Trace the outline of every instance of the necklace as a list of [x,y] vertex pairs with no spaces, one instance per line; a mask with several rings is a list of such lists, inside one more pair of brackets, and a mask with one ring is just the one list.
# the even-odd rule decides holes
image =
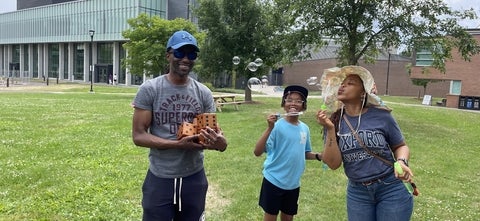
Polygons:
[[[358,118],[357,126],[354,132],[351,133],[353,134],[357,134],[360,126],[361,121],[361,117],[363,110],[363,106],[362,109],[360,111]],[[338,128],[337,136],[341,136],[340,135],[341,122],[343,117],[344,111],[344,107],[342,107],[339,121],[338,126],[339,130]],[[349,119],[345,118],[346,121],[348,121],[348,120]],[[349,123],[351,122],[347,122]]]

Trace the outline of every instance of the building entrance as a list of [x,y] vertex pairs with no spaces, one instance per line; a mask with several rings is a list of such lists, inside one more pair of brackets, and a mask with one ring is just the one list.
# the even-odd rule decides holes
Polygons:
[[112,83],[113,75],[113,65],[109,64],[95,64],[95,71],[94,82],[99,83],[103,83],[110,84]]

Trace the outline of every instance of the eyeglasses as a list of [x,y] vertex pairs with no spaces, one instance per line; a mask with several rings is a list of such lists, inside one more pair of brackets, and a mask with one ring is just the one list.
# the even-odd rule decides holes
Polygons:
[[287,99],[286,99],[284,101],[287,103],[302,104],[305,102],[302,100]]
[[[173,52],[173,53],[174,57],[178,59],[183,59],[186,55],[189,60],[195,60],[197,57],[197,52],[193,51],[186,53],[184,52],[186,51],[174,49]],[[171,53],[172,53],[172,52],[168,52]]]

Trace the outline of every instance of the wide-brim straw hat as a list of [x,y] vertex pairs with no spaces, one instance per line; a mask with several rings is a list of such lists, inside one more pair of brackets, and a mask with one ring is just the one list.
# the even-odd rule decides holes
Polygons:
[[359,66],[345,66],[341,68],[337,67],[326,69],[324,71],[320,81],[322,92],[322,97],[327,108],[327,110],[334,111],[341,107],[341,103],[337,97],[339,88],[341,84],[347,76],[352,75],[358,75],[362,80],[365,91],[367,94],[367,102],[366,106],[384,106],[383,102],[381,101],[379,97],[375,95],[376,91],[375,83],[373,77],[369,71],[363,67]]

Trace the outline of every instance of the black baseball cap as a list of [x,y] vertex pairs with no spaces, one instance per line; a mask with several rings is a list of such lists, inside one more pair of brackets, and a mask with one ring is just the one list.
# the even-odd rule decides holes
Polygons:
[[288,86],[284,89],[283,98],[284,98],[289,94],[293,92],[299,93],[304,99],[306,101],[308,94],[308,90],[304,87],[297,85],[290,85],[292,86]]
[[281,104],[281,107],[284,107],[285,103],[285,98],[291,93],[298,93],[302,96],[304,101],[303,105],[302,105],[304,110],[308,109],[307,108],[307,102],[308,90],[304,87],[297,85],[290,85],[285,88],[284,91]]

